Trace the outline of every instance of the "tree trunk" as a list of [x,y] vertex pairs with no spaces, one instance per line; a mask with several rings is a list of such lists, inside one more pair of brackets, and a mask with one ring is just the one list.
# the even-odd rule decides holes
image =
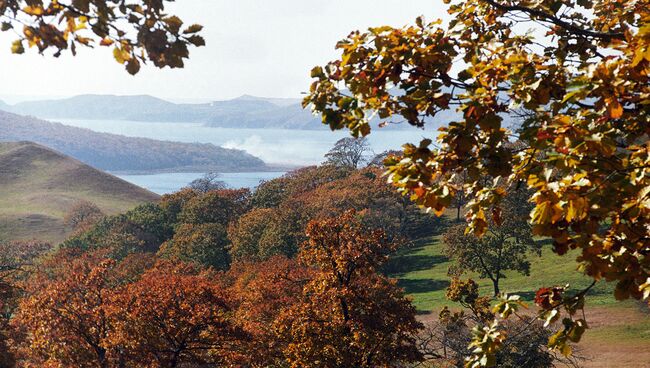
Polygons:
[[492,279],[494,291],[494,297],[496,297],[500,294],[499,283],[499,279],[497,278],[493,280]]
[[174,352],[171,360],[170,361],[169,366],[170,368],[174,368],[177,367],[180,353],[177,351],[175,352]]

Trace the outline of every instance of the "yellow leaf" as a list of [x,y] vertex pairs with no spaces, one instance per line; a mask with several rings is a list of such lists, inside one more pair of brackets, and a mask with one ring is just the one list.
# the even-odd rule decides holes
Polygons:
[[23,12],[29,15],[36,16],[40,16],[44,14],[44,10],[42,6],[28,6],[24,8],[23,7]]
[[562,209],[558,204],[554,204],[549,201],[545,201],[540,203],[531,211],[531,216],[533,223],[540,224],[556,223],[560,218],[561,220],[563,212]]
[[11,50],[13,54],[23,54],[25,50],[23,45],[21,41],[19,40],[15,41],[12,44]]
[[646,299],[650,298],[650,277],[648,277],[647,281],[639,287],[639,289],[643,294],[643,299]]
[[566,220],[569,221],[576,220],[580,220],[586,217],[587,201],[583,197],[579,197],[568,201]]
[[131,59],[131,56],[129,52],[119,47],[115,47],[114,52],[113,50],[114,57],[118,63],[123,64],[127,61]]
[[565,343],[560,346],[560,352],[566,357],[570,356],[572,354],[572,350],[571,346],[567,343]]
[[552,215],[551,204],[547,201],[540,203],[532,210],[531,215],[532,219],[534,223],[542,224],[549,223],[551,219]]
[[644,50],[640,47],[636,49],[634,55],[631,65],[633,67],[637,66],[645,57],[646,55],[645,50]]

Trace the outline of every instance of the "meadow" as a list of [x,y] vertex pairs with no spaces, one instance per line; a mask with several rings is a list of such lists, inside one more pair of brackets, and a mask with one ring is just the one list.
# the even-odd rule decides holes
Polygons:
[[[618,301],[613,298],[614,285],[601,280],[589,293],[585,310],[587,321],[591,328],[586,334],[578,350],[585,358],[584,367],[650,367],[650,311],[647,305],[632,300]],[[421,239],[402,249],[394,256],[388,270],[412,299],[422,321],[435,321],[440,311],[445,305],[452,309],[461,307],[449,301],[445,297],[446,289],[450,283],[448,269],[452,262],[445,254],[441,233],[430,237]],[[507,293],[520,295],[527,304],[529,313],[534,313],[536,307],[533,302],[536,290],[541,287],[569,284],[572,290],[578,290],[589,285],[591,280],[579,271],[575,252],[560,256],[554,253],[548,240],[540,239],[545,244],[541,256],[530,255],[531,266],[530,275],[526,276],[515,272],[507,272],[500,285],[502,290]],[[487,279],[479,279],[478,275],[470,272],[462,278],[472,278],[479,283],[483,295],[492,295],[492,282]],[[449,224],[450,215],[442,219]]]

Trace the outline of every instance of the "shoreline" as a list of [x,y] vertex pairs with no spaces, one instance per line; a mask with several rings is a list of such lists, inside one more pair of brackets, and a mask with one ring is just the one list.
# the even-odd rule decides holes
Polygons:
[[269,166],[265,168],[255,169],[249,169],[233,171],[234,170],[214,170],[212,169],[208,170],[197,168],[188,168],[153,170],[144,170],[146,171],[136,170],[121,171],[103,170],[107,173],[114,175],[120,175],[124,176],[135,175],[142,176],[153,175],[182,173],[189,174],[203,174],[213,172],[221,174],[258,173],[262,172],[265,173],[277,173],[282,172],[284,173],[292,171],[305,167],[306,166]]

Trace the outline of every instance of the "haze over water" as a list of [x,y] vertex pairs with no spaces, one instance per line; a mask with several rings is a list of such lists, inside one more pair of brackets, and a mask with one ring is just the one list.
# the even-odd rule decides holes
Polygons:
[[[87,120],[55,119],[63,124],[85,128],[100,132],[117,134],[134,137],[143,137],[161,140],[188,142],[209,143],[226,148],[240,149],[260,158],[271,166],[288,167],[298,167],[318,164],[322,162],[325,155],[338,139],[350,136],[347,131],[332,132],[328,130],[249,129],[223,128],[206,127],[196,123],[159,123],[116,120]],[[376,128],[369,137],[370,146],[374,153],[380,153],[387,150],[400,148],[400,144],[406,142],[417,144],[424,138],[434,138],[438,133],[432,129],[422,130],[414,128],[401,130]],[[204,173],[166,173],[153,175],[117,175],[124,179],[160,194],[176,191]],[[275,172],[243,173],[222,173],[222,180],[232,187],[254,187],[262,180],[268,180],[285,173],[279,170]]]

